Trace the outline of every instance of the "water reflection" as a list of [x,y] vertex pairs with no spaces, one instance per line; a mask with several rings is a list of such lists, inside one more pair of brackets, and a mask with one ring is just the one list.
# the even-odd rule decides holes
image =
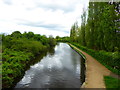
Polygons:
[[[71,49],[71,54],[72,62],[74,67],[74,71],[76,74],[77,78],[81,77],[80,76],[80,73],[81,69],[79,68],[81,68],[80,64],[81,66],[81,60],[82,56],[81,58],[77,53],[76,55],[77,52],[75,50]],[[79,57],[79,61],[78,59]]]
[[50,47],[49,51],[48,52],[51,56],[54,55],[55,52],[54,47]]
[[26,71],[24,76],[20,82],[18,82],[15,88],[79,88],[81,84],[80,77],[80,70],[81,60],[80,62],[81,56],[72,49],[71,48],[70,46],[64,43],[61,43],[55,47],[55,49],[50,51],[41,61],[30,67],[30,69]]
[[80,79],[82,84],[85,80],[85,69],[86,71],[85,63],[85,59],[81,58],[81,70]]

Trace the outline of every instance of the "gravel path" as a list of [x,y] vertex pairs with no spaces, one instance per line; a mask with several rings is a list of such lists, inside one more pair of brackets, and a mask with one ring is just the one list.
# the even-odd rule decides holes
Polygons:
[[113,73],[104,66],[101,64],[91,56],[79,49],[72,45],[71,46],[75,48],[81,52],[86,56],[86,77],[85,81],[84,86],[81,87],[84,88],[106,88],[105,85],[104,80],[104,76],[110,76],[118,78],[120,78],[119,76]]

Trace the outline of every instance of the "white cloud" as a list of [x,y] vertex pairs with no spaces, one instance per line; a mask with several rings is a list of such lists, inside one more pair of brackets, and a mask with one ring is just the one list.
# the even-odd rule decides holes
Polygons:
[[85,5],[88,5],[88,0],[87,1],[79,0],[1,0],[0,3],[0,32],[9,33],[9,34],[16,30],[18,30],[22,32],[27,31],[31,31],[35,33],[50,35],[56,36],[57,35],[64,36],[69,35],[69,31],[71,27],[72,24],[76,21],[78,21],[80,24],[80,17],[82,13],[82,10]]

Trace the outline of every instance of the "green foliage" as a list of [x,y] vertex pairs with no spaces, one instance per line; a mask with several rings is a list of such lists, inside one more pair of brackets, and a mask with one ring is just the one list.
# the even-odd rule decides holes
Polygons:
[[81,26],[79,28],[75,28],[75,23],[72,27],[70,31],[70,37],[72,42],[76,42],[82,45],[95,50],[104,50],[109,52],[120,51],[120,26],[119,28],[120,24],[119,22],[120,14],[118,9],[119,7],[119,3],[117,2],[89,2],[88,13],[88,17],[86,20],[87,15],[87,11],[83,10],[83,15],[81,15]]
[[72,45],[68,43],[71,47],[72,48],[80,54],[84,59],[85,60],[86,60],[86,56],[77,49],[73,47],[72,46]]
[[32,53],[28,53],[20,51],[18,52],[19,51],[14,51],[10,49],[5,49],[3,53],[2,54],[3,58],[2,56],[3,60],[2,67],[2,75],[3,79],[2,77],[3,83],[2,81],[3,87],[7,87],[7,88],[11,86],[16,78],[18,77],[23,73],[24,69],[26,66],[29,60],[30,61],[32,57],[33,59],[33,54]]
[[79,32],[79,37],[81,38],[80,43],[85,46],[86,45],[85,36],[85,30],[86,26],[85,28],[86,22],[86,12],[83,8],[83,15],[81,15],[82,23],[81,24],[81,28]]
[[77,36],[78,32],[77,34],[78,30],[77,32],[78,28],[78,23],[77,22],[73,24],[70,31],[70,35],[71,41],[75,42],[76,40],[77,42]]
[[[109,90],[110,88],[112,89],[111,90],[117,89],[115,90],[119,90],[120,88],[120,80],[119,79],[108,76],[104,76],[105,83],[107,90]],[[115,88],[113,89],[112,88]]]
[[15,38],[21,38],[22,36],[20,32],[18,31],[16,31],[12,33],[11,36]]
[[70,42],[70,37],[58,37],[60,38],[56,37],[56,41],[59,42]]
[[51,46],[55,46],[56,44],[56,42],[54,38],[52,37],[54,36],[49,36],[49,45]]
[[108,69],[115,73],[120,75],[120,53],[118,52],[108,52],[101,50],[103,51],[96,51],[92,49],[88,49],[88,48],[75,43],[71,43],[82,50],[86,52],[95,58],[97,59],[95,60],[98,60],[101,64],[105,65]]
[[4,35],[3,33],[2,38],[2,53],[3,51],[2,56],[2,62],[3,60],[2,67],[2,84],[3,88],[6,88],[13,87],[14,84],[18,78],[19,77],[24,74],[25,69],[28,65],[28,63],[30,63],[38,54],[41,55],[43,54],[41,53],[48,51],[50,47],[52,47],[56,45],[56,41],[55,40],[52,36],[48,38],[44,35],[35,34],[32,32],[30,32],[26,33],[26,32],[22,34],[18,31],[13,32],[11,35]]
[[30,39],[34,37],[34,33],[32,32],[27,32],[29,33],[24,32],[23,35],[24,37]]

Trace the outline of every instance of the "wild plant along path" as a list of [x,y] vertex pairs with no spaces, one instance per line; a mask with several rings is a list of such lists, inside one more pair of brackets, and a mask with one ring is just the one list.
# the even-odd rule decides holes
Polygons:
[[105,85],[104,80],[104,76],[110,76],[118,78],[120,78],[119,76],[113,73],[104,66],[101,64],[91,56],[81,50],[74,46],[75,45],[70,44],[71,46],[78,50],[86,56],[86,77],[84,86],[81,88],[106,88]]

